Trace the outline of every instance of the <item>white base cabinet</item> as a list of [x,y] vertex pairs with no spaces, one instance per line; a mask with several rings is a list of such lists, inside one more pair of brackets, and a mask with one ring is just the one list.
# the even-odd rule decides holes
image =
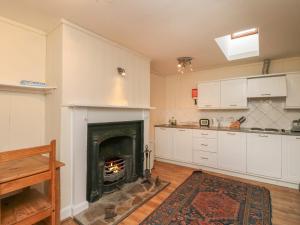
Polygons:
[[155,130],[155,154],[158,158],[159,157],[167,159],[172,159],[173,157],[173,129],[171,129],[160,127],[156,127]]
[[246,150],[247,144],[246,137],[246,133],[238,132],[234,132],[220,131],[219,134],[219,153],[218,151],[219,168],[236,172],[240,172],[245,173],[246,171]]
[[281,182],[284,184],[291,184],[295,185],[300,183],[300,136],[293,136],[272,134],[256,133],[249,133],[226,131],[220,131],[200,129],[185,129],[161,127],[155,127],[155,157],[162,160],[173,162],[180,165],[203,166],[222,171],[225,173],[237,173],[248,176],[256,180],[263,179],[266,181],[272,181]]
[[265,177],[276,178],[281,178],[282,174],[281,173],[282,167],[281,160],[282,150],[281,145],[282,143],[280,135],[260,134],[247,134],[247,173],[261,176]]
[[283,154],[282,152],[283,161],[282,159],[283,165],[283,179],[290,182],[296,183],[300,183],[300,135],[299,137],[291,136],[286,136],[282,138],[283,144]]
[[185,162],[189,163],[192,162],[192,130],[190,129],[175,129],[174,136],[174,160]]

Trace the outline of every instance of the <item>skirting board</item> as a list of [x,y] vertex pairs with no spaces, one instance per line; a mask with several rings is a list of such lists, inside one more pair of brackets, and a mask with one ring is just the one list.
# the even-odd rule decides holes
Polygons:
[[70,217],[72,217],[72,210],[71,206],[67,206],[67,207],[62,208],[60,214],[60,218],[61,216],[60,220],[62,221]]
[[70,205],[61,209],[60,216],[61,214],[61,221],[62,221],[70,217],[72,217],[78,214],[83,211],[89,207],[89,205],[87,201],[85,201],[76,205]]
[[252,180],[260,182],[267,183],[280,186],[286,187],[294,189],[298,189],[298,184],[295,184],[287,182],[269,179],[264,178],[252,175],[242,174],[234,172],[223,170],[207,167],[194,164],[185,163],[172,160],[164,159],[156,157],[155,156],[155,160],[168,163],[174,164],[191,168],[198,169],[202,169],[204,170],[213,172],[241,178],[246,179]]

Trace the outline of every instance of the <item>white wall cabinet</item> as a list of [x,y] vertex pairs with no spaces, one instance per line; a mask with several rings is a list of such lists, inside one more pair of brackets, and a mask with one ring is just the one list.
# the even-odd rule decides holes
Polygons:
[[173,157],[173,130],[175,129],[171,129],[160,127],[156,127],[155,130],[155,155],[158,157],[168,159],[172,159]]
[[221,90],[221,108],[246,108],[247,106],[247,80],[245,79],[233,79],[231,80],[227,80],[221,81],[221,86],[220,84]]
[[283,76],[279,76],[261,77],[249,78],[247,82],[247,94],[249,98],[266,97],[283,97],[287,96],[286,75],[281,75]]
[[192,162],[192,130],[190,129],[175,129],[174,136],[174,159],[178,161],[185,162]]
[[290,182],[296,183],[300,183],[300,136],[287,136],[283,137],[283,154],[282,152],[283,161],[282,159],[283,165],[283,179]]
[[232,171],[245,173],[246,171],[246,150],[247,144],[246,137],[246,133],[238,132],[233,132],[221,131],[220,130],[219,135],[218,144],[219,142],[218,160],[219,168]]
[[300,74],[288,74],[286,78],[287,80],[287,91],[286,104],[286,108],[300,108]]
[[214,82],[210,82],[202,83],[198,84],[198,107],[201,108],[218,108],[220,105],[220,81],[212,81]]
[[258,175],[266,177],[277,178],[281,178],[282,174],[281,175],[282,165],[282,160],[281,156],[282,152],[281,144],[282,144],[280,135],[260,134],[247,134],[247,173]]

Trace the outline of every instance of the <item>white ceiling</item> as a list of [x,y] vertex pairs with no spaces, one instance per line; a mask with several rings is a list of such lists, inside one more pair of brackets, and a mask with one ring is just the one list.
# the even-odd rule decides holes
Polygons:
[[193,65],[195,69],[201,69],[215,67],[229,64],[215,42],[214,38],[251,27],[260,27],[260,56],[251,59],[241,60],[233,63],[243,63],[251,61],[258,61],[264,58],[276,58],[300,55],[300,0],[21,0],[0,0],[0,15],[43,30],[47,32],[57,25],[60,18],[64,18],[145,55],[152,59],[151,70],[159,74],[166,75],[176,73],[176,58],[180,56],[191,56],[195,58]]

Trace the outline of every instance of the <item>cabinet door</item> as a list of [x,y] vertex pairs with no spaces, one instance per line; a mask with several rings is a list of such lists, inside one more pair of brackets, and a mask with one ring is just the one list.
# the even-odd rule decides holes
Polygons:
[[300,87],[300,74],[289,74],[291,75],[287,75],[287,90],[286,107],[289,108],[300,108],[300,91],[299,93]]
[[156,127],[155,130],[155,154],[158,158],[159,157],[167,159],[172,159],[173,157],[173,130],[175,129],[168,128]]
[[295,183],[299,183],[300,181],[300,137],[290,136],[285,136],[287,137],[283,137],[283,176],[284,180],[289,181]]
[[174,138],[174,159],[178,161],[185,162],[192,162],[192,130],[190,129],[175,129]]
[[247,173],[268,177],[277,178],[281,178],[281,173],[282,167],[281,160],[282,162],[281,155],[282,152],[281,147],[281,135],[259,134],[247,134]]
[[263,77],[249,78],[247,82],[247,93],[248,97],[282,97],[287,96],[286,77],[287,76],[275,76],[271,77]]
[[219,80],[214,82],[200,83],[198,86],[198,107],[203,108],[216,108],[220,107],[220,84]]
[[221,131],[223,132],[219,132],[219,157],[218,155],[219,163],[219,167],[222,169],[228,170],[245,173],[246,171],[246,149],[247,145],[246,138],[246,133],[236,132],[225,132]]
[[247,107],[247,80],[245,79],[233,79],[235,80],[231,80],[221,81],[221,107],[224,108],[243,108]]

